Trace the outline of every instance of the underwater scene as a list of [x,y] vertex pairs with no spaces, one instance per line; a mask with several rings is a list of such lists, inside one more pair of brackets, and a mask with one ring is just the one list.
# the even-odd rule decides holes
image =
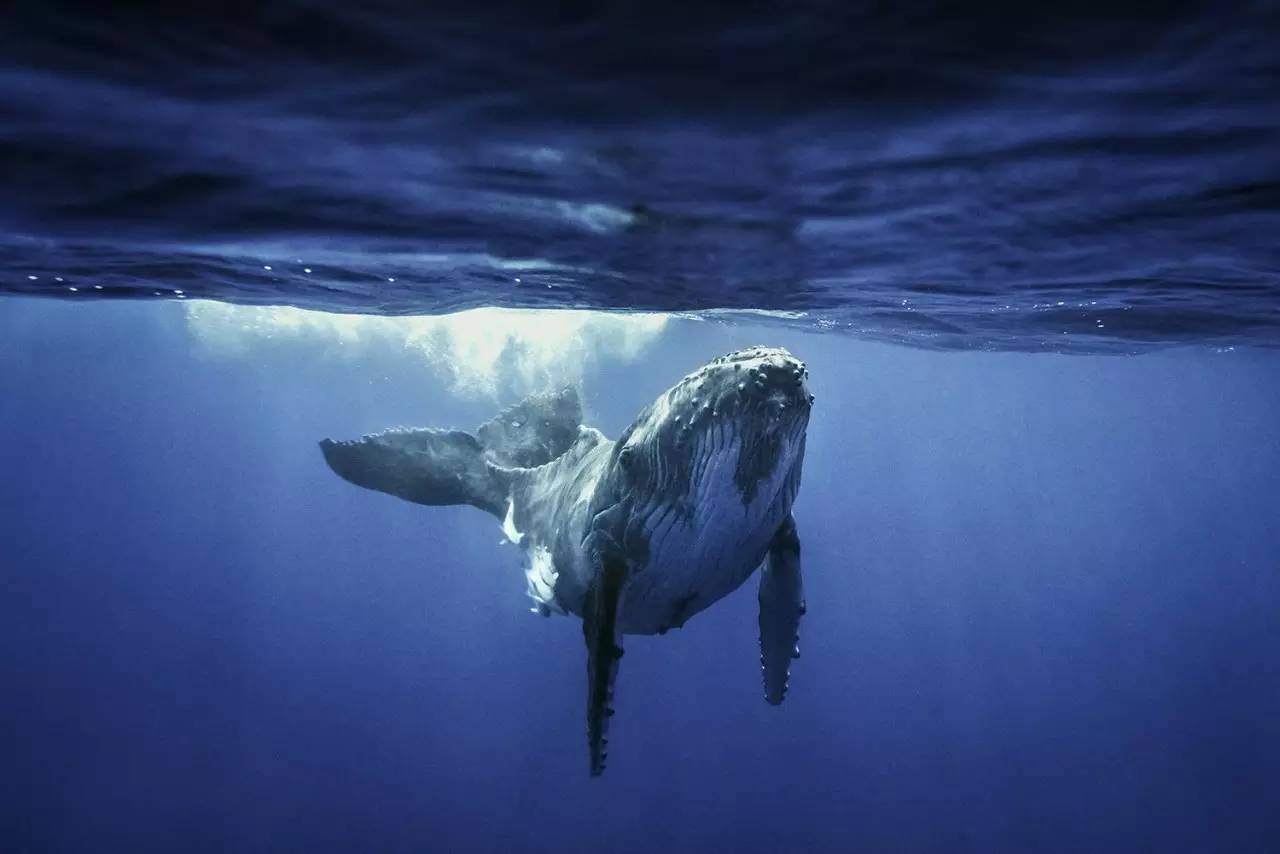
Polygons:
[[0,852],[1275,852],[1280,846],[1280,17],[1276,5],[637,4],[283,2],[234,7],[13,3],[0,20],[0,809]]

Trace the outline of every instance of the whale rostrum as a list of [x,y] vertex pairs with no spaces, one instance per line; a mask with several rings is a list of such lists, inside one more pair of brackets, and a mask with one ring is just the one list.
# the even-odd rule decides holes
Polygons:
[[603,772],[624,634],[665,634],[737,588],[759,567],[759,646],[766,701],[781,704],[798,647],[799,623],[805,611],[798,535],[792,509],[800,484],[806,434],[812,403],[806,366],[782,348],[755,347],[719,357],[685,377],[646,407],[616,441],[583,424],[581,404],[575,388],[534,394],[472,431],[430,428],[396,428],[349,441],[322,439],[320,447],[332,471],[351,483],[424,505],[469,504],[494,515],[523,553],[528,594],[535,613],[576,615],[582,619],[588,659],[587,725],[591,775]]

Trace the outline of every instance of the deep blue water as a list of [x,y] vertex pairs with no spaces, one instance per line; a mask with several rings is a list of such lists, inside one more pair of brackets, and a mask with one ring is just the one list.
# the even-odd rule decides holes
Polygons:
[[[326,469],[315,442],[401,423],[473,426],[497,404],[447,365],[448,347],[430,354],[404,345],[409,336],[291,329],[270,312],[200,318],[197,304],[92,304],[11,298],[0,304],[0,685],[0,849],[7,851],[1200,851],[1271,852],[1280,833],[1280,620],[1280,389],[1276,351],[1175,349],[1136,357],[932,352],[787,329],[677,320],[585,365],[553,358],[529,382],[581,381],[590,422],[615,436],[656,393],[711,356],[761,341],[787,346],[808,363],[817,396],[797,517],[803,539],[808,609],[787,702],[774,709],[760,695],[754,582],[666,637],[628,639],[606,776],[588,779],[583,731],[583,645],[579,621],[529,614],[517,554],[492,518],[470,508],[426,509],[348,486]],[[510,378],[538,354],[531,344],[509,347],[492,369]]]
[[293,0],[192,10],[185,4],[11,3],[0,28],[0,291],[87,298],[177,296],[404,314],[491,305],[688,309],[769,309],[808,313],[791,323],[934,348],[1126,352],[1179,343],[1274,346],[1280,325],[1280,16],[1275,3],[882,3],[702,4],[346,3]]

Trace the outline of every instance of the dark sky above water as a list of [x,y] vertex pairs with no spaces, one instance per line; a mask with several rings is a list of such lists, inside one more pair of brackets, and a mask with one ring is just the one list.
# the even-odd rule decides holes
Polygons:
[[[494,401],[463,394],[441,351],[418,353],[389,332],[368,341],[283,312],[201,313],[199,305],[70,304],[9,298],[0,309],[0,764],[0,849],[6,852],[185,851],[869,851],[882,852],[1273,851],[1280,829],[1274,782],[1280,774],[1280,527],[1280,393],[1275,352],[1178,350],[1131,358],[919,351],[785,329],[673,321],[604,359],[550,361],[548,382],[580,369],[590,420],[614,436],[664,387],[711,356],[762,341],[787,346],[808,362],[817,399],[797,516],[804,543],[808,612],[787,703],[772,709],[761,699],[753,584],[666,637],[630,639],[621,677],[608,775],[589,780],[584,752],[582,631],[575,621],[530,615],[516,556],[491,518],[464,508],[429,510],[349,487],[326,470],[314,442],[398,423],[471,426],[492,413]],[[541,351],[529,343],[486,369],[511,378]]]
[[571,4],[534,12],[525,4],[394,4],[286,2],[180,10],[180,4],[85,4],[9,3],[0,32],[0,290],[74,298],[188,296],[372,312],[437,312],[484,304],[670,309],[745,308],[809,312],[792,323],[929,347],[1124,352],[1167,344],[1274,345],[1280,324],[1280,20],[1274,3],[1200,4]]

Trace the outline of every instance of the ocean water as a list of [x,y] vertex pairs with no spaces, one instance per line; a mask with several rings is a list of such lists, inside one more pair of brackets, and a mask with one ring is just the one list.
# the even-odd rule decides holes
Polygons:
[[[809,852],[1280,851],[1280,18],[1274,3],[1125,5],[637,4],[338,4],[321,0],[191,12],[156,4],[12,3],[0,32],[0,851]],[[655,396],[713,357],[754,344],[786,347],[807,363],[815,402],[797,505],[808,605],[786,702],[769,707],[761,689],[755,580],[664,637],[627,637],[605,775],[588,777],[581,621],[531,614],[518,552],[492,517],[469,507],[425,508],[350,486],[328,470],[316,442],[404,425],[472,428],[529,393],[571,385],[581,391],[587,422],[615,438]]]
[[[848,851],[1270,851],[1278,837],[1275,780],[1280,770],[1280,442],[1280,360],[1274,351],[1177,349],[1136,357],[933,352],[779,328],[700,322],[481,316],[493,345],[479,349],[469,319],[356,321],[206,304],[93,304],[9,299],[0,315],[0,421],[4,426],[0,535],[4,556],[0,667],[4,691],[2,827],[5,851]],[[505,400],[552,377],[581,383],[588,421],[615,437],[654,395],[708,358],[759,341],[785,346],[808,361],[816,400],[798,506],[808,607],[786,703],[768,707],[760,690],[754,581],[668,636],[627,638],[606,775],[588,778],[584,729],[584,650],[579,620],[530,614],[519,558],[492,517],[471,508],[424,508],[346,485],[326,468],[315,441],[403,424],[474,426]],[[555,330],[543,339],[521,335],[525,321]]]

